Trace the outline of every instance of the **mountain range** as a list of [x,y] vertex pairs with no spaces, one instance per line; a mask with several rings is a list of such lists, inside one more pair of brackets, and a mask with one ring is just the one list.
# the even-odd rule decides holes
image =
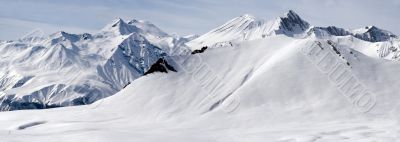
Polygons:
[[[144,74],[158,59],[174,55],[176,50],[185,49],[195,50],[205,46],[213,48],[232,45],[239,42],[255,40],[277,35],[283,35],[299,39],[311,38],[326,39],[333,37],[345,37],[359,39],[366,42],[355,42],[350,45],[358,46],[354,44],[363,44],[359,52],[372,56],[392,60],[396,60],[399,56],[398,37],[390,32],[371,26],[354,30],[347,30],[333,26],[327,27],[318,27],[312,26],[293,11],[290,11],[272,21],[259,20],[248,14],[232,19],[225,24],[203,35],[196,37],[175,37],[164,32],[154,25],[147,21],[133,20],[126,22],[119,18],[106,26],[98,34],[72,34],[61,31],[46,37],[31,39],[31,37],[13,41],[5,41],[0,44],[0,49],[3,54],[0,65],[4,70],[0,72],[0,81],[1,97],[0,110],[12,110],[25,109],[48,108],[64,106],[90,104],[97,100],[114,94],[131,82]],[[378,50],[377,53],[371,50]]]

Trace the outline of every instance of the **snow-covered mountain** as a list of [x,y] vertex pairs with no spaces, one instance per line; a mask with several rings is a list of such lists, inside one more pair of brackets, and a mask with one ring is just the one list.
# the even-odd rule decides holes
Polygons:
[[159,59],[167,55],[168,50],[174,48],[173,44],[178,43],[177,39],[165,33],[150,23],[141,21],[133,20],[127,23],[120,19],[115,20],[98,33],[93,35],[87,33],[78,35],[74,34],[70,34],[62,31],[40,39],[33,40],[26,38],[19,40],[4,42],[0,43],[0,52],[2,53],[0,63],[1,70],[0,73],[0,110],[6,110],[29,109],[88,104],[105,97],[112,95],[134,80],[143,75],[150,67],[154,63]]
[[300,35],[309,28],[309,24],[298,16],[295,12],[289,11],[282,16],[275,19],[276,20],[270,21],[258,20],[253,16],[246,14],[239,17],[233,19],[221,26],[189,42],[188,45],[192,47],[211,46],[215,44],[223,45],[232,41],[236,41],[251,40],[263,38],[267,36],[283,34],[291,37],[295,37]]
[[[334,36],[351,36],[365,41],[374,42],[391,42],[389,46],[387,45],[376,45],[378,49],[381,48],[389,48],[393,49],[397,47],[398,36],[388,31],[372,26],[366,26],[368,27],[352,30],[348,30],[334,26],[322,27],[312,26],[293,11],[290,11],[272,21],[259,20],[253,16],[246,14],[231,20],[219,27],[187,43],[193,50],[200,49],[205,46],[212,47],[220,47],[234,44],[234,43],[248,40],[252,40],[264,38],[268,36],[279,35],[284,35],[296,38],[307,38],[311,36],[315,36],[319,38],[328,38]],[[379,51],[381,56],[387,59],[394,59],[393,55],[398,53],[393,53],[389,50],[383,49],[385,51]]]
[[[3,54],[0,66],[7,68],[1,79],[5,95],[10,97],[9,102],[15,102],[19,96],[26,100],[33,98],[31,102],[84,102],[88,100],[71,101],[69,97],[83,96],[90,99],[92,95],[104,94],[113,95],[89,105],[34,111],[13,111],[0,113],[0,136],[6,141],[44,141],[48,140],[67,141],[150,141],[216,141],[220,142],[244,141],[299,142],[334,141],[370,141],[395,142],[400,139],[399,92],[400,65],[398,61],[400,41],[396,35],[375,27],[368,27],[363,30],[348,30],[334,26],[326,27],[312,26],[291,10],[282,16],[270,22],[258,20],[250,15],[243,15],[199,37],[191,36],[180,38],[168,35],[150,23],[136,20],[127,23],[119,19],[107,26],[98,34],[93,35],[87,34],[77,35],[60,32],[43,39],[34,45],[23,40],[2,43],[0,49]],[[192,54],[187,54],[187,48],[193,49]],[[37,89],[42,89],[36,93],[26,94]],[[51,107],[51,103],[43,103]]]
[[[360,39],[348,44],[356,48],[365,54],[374,57],[382,58],[390,60],[396,60],[400,57],[399,40],[398,36],[390,32],[374,26],[368,26],[363,28],[352,30],[348,30],[334,26],[322,27],[312,26],[293,11],[290,11],[272,21],[259,20],[252,16],[247,14],[241,16],[233,19],[221,26],[197,38],[186,43],[192,50],[198,50],[206,46],[211,48],[227,46],[232,46],[236,43],[239,43],[243,41],[248,41],[265,38],[265,37],[277,35],[283,35],[295,38],[306,38],[315,37],[321,39],[328,39],[332,37],[343,36],[348,36],[354,39]],[[364,46],[366,48],[357,48],[360,46]]]
[[332,26],[328,26],[330,27],[314,27],[309,30],[311,31],[308,31],[308,35],[314,34],[315,35],[320,37],[329,36],[347,36],[349,35],[365,41],[376,42],[380,42],[389,41],[395,39],[399,38],[398,37],[392,33],[388,31],[380,29],[374,26],[368,26],[364,28],[352,30],[351,31],[345,30],[345,29]]
[[373,42],[377,42],[386,41],[390,40],[394,38],[398,38],[397,36],[390,32],[385,30],[380,29],[374,26],[368,26],[366,27],[361,29],[357,29],[352,31],[354,36],[360,39]]

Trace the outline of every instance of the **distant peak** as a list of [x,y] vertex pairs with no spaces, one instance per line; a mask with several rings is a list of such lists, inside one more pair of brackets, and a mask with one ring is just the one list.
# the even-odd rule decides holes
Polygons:
[[284,16],[289,17],[299,17],[299,15],[292,10],[290,10],[284,14],[286,15]]
[[128,25],[133,26],[137,28],[146,33],[150,33],[154,35],[156,35],[160,37],[165,37],[169,35],[163,31],[156,26],[150,22],[143,20],[132,19],[129,23],[128,21]]
[[64,41],[68,41],[75,42],[79,40],[80,39],[78,35],[74,34],[71,34],[64,31],[59,31],[55,33],[50,35],[49,37],[52,41],[52,45],[58,44],[59,42]]
[[371,25],[370,26],[366,26],[365,25],[364,30],[360,30],[363,31],[367,32],[372,31],[379,31],[377,30],[381,31],[385,31],[375,26]]
[[392,34],[394,34],[390,32],[382,29],[375,26],[369,26],[365,27],[367,31],[368,32],[375,31],[379,31],[385,33]]
[[372,26],[366,26],[365,29],[369,29],[376,28],[378,27]]
[[363,28],[361,28],[353,30],[354,33],[357,34],[361,34],[371,32],[380,32],[390,34],[394,34],[386,30],[384,30],[375,26],[371,25],[372,26],[366,26]]
[[128,23],[128,24],[137,23],[141,22],[139,21],[141,20],[133,19],[129,22]]
[[129,21],[128,24],[133,24],[137,23],[146,24],[152,24],[150,22],[143,20],[142,20],[133,19]]
[[135,27],[133,27],[127,24],[123,19],[119,18],[115,19],[114,19],[112,23],[107,25],[102,31],[105,32],[111,32],[117,34],[126,35],[137,31],[137,28]]
[[256,20],[257,19],[253,16],[249,14],[246,14],[242,15],[233,19],[225,24],[229,23],[229,25],[238,25],[238,26],[243,24],[246,23],[250,23]]
[[394,34],[386,30],[381,29],[375,26],[365,26],[365,27],[353,30],[352,31],[353,35],[358,38],[366,41],[375,42],[387,41],[392,39],[394,38],[398,38],[397,35]]
[[289,11],[284,14],[284,15],[280,17],[281,19],[284,18],[295,20],[300,21],[304,21],[299,15],[292,10],[289,10]]
[[291,10],[290,10],[284,14],[285,15],[279,17],[276,22],[279,23],[279,28],[281,31],[277,33],[280,34],[282,33],[287,35],[292,36],[295,34],[298,34],[303,32],[310,28],[310,24],[302,19],[298,14]]
[[64,31],[58,31],[54,34],[57,35],[65,35],[68,34]]
[[70,34],[64,31],[59,31],[51,35],[50,36],[55,38],[60,37],[68,37],[74,34]]
[[369,26],[366,26],[365,29],[369,30],[373,29],[371,30],[381,30],[386,31],[376,26],[372,25]]
[[132,33],[144,34],[148,35],[152,35],[158,37],[166,37],[169,35],[168,34],[164,32],[157,27],[151,23],[146,21],[134,19],[130,20],[127,24],[123,19],[119,18],[116,18],[118,19],[113,20],[113,22],[107,25],[103,28],[101,32],[104,33],[111,33],[114,35],[128,35]]
[[239,17],[243,18],[250,19],[254,19],[256,18],[252,15],[248,14],[244,14]]
[[110,27],[117,27],[119,25],[125,24],[125,21],[123,19],[119,18],[118,18],[114,20],[113,21],[113,25]]
[[131,25],[132,25],[140,27],[147,26],[151,26],[155,27],[155,25],[150,22],[143,20],[131,19],[133,20],[131,20],[126,24]]

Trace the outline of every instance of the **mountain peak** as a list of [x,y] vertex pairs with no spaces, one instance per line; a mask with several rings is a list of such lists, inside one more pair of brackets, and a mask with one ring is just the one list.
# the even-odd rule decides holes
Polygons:
[[287,19],[292,20],[290,21],[298,22],[302,21],[305,22],[298,14],[291,10],[290,10],[286,12],[282,15],[277,18],[278,20]]
[[150,34],[155,35],[161,37],[165,37],[169,35],[163,31],[153,24],[147,21],[134,19],[127,23],[128,25],[133,26],[137,28],[146,33],[152,33]]
[[244,14],[239,17],[247,19],[254,19],[252,20],[257,19],[252,15],[248,14]]
[[111,27],[115,27],[126,24],[124,20],[120,18],[117,18],[113,20]]
[[372,25],[373,26],[367,26],[364,28],[369,29],[379,29],[377,27]]
[[279,24],[279,27],[277,31],[276,30],[276,34],[284,34],[290,36],[294,36],[294,35],[302,33],[308,29],[309,29],[310,25],[310,24],[302,19],[298,14],[291,10],[290,10],[284,14],[285,15],[279,17],[276,22],[277,23]]
[[244,14],[229,21],[220,27],[214,30],[217,31],[221,32],[224,31],[233,31],[231,30],[241,31],[246,30],[251,27],[250,25],[255,21],[255,17],[251,15],[247,14]]
[[122,19],[120,18],[114,19],[112,23],[105,26],[102,31],[105,32],[110,32],[119,35],[126,35],[135,32],[139,31],[138,30],[137,28],[129,25]]
[[139,23],[142,24],[146,24],[153,25],[153,24],[149,22],[144,20],[133,19],[129,21],[128,24],[130,24],[130,25]]
[[360,39],[368,41],[373,42],[387,41],[393,38],[398,38],[397,35],[394,34],[390,32],[379,28],[375,26],[366,26],[366,27],[354,30],[351,32],[355,35],[354,36]]
[[68,40],[72,42],[78,41],[80,39],[78,35],[68,33],[64,31],[59,31],[49,36],[49,38],[54,42],[52,43],[56,43],[62,41]]
[[285,13],[283,17],[287,17],[290,18],[288,17],[293,18],[300,18],[299,15],[292,10],[289,10],[289,11]]
[[70,35],[64,31],[58,31],[53,34],[50,36],[63,36]]
[[381,29],[375,26],[369,26],[365,27],[367,30],[367,32],[379,31],[380,32],[392,35],[394,35],[394,34],[386,30]]
[[193,46],[197,46],[194,48],[199,48],[203,46],[211,46],[217,43],[225,43],[234,40],[250,40],[254,39],[263,38],[270,35],[274,35],[283,34],[289,36],[296,36],[303,33],[308,29],[310,25],[305,21],[300,18],[296,13],[290,10],[285,15],[280,17],[273,21],[258,20],[254,16],[247,14],[242,15],[231,20],[227,22],[223,25],[191,41],[188,45]]

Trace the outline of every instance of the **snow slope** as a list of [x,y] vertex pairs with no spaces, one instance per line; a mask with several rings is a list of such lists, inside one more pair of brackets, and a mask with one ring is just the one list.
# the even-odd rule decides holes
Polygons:
[[[46,110],[4,112],[0,113],[0,136],[7,141],[23,141],[28,139],[32,141],[163,141],[269,141],[273,142],[296,141],[306,142],[319,141],[396,141],[398,134],[398,124],[393,118],[396,111],[398,97],[395,92],[400,91],[385,84],[399,85],[397,73],[400,69],[399,63],[368,57],[347,46],[339,46],[333,43],[340,54],[336,54],[335,50],[327,41],[313,38],[305,39],[296,39],[284,36],[271,36],[264,39],[244,42],[238,44],[233,48],[229,46],[207,50],[206,52],[185,57],[179,56],[173,57],[178,68],[176,73],[153,73],[137,79],[117,94],[90,105]],[[369,111],[365,112],[352,101],[346,94],[341,92],[340,85],[329,79],[329,74],[325,73],[315,58],[323,58],[316,53],[323,50],[326,54],[331,53],[338,63],[346,69],[376,97],[376,103]],[[223,86],[214,91],[215,86]],[[221,80],[216,83],[211,80]]]

